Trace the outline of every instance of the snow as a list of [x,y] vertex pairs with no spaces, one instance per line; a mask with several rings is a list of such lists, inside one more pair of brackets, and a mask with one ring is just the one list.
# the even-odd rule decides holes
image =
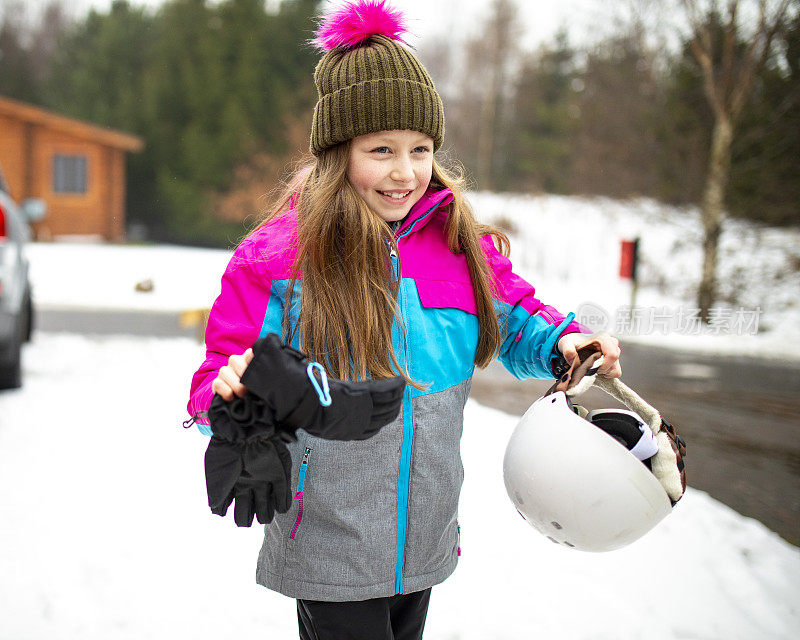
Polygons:
[[[468,195],[479,219],[485,222],[504,221],[516,230],[510,234],[511,258],[517,272],[534,284],[541,299],[563,311],[576,311],[577,319],[596,331],[605,330],[626,340],[697,352],[758,356],[797,361],[800,357],[800,344],[783,338],[800,323],[800,229],[779,229],[732,219],[725,220],[720,241],[718,273],[720,300],[712,311],[712,326],[701,330],[696,323],[698,310],[695,295],[700,280],[702,227],[696,208],[674,208],[650,199],[614,200],[600,197],[552,196],[519,196],[481,192]],[[640,237],[640,275],[633,322],[628,321],[631,302],[631,282],[619,278],[620,242]]]
[[[230,519],[213,516],[207,508],[202,463],[206,437],[181,427],[190,374],[203,358],[203,347],[186,338],[148,339],[121,336],[101,337],[39,333],[25,351],[25,388],[0,394],[0,572],[0,638],[132,639],[249,637],[296,638],[295,602],[254,584],[255,562],[262,535],[261,528],[239,529]],[[625,549],[605,554],[588,554],[555,546],[520,519],[504,492],[501,459],[516,418],[468,401],[462,449],[466,475],[460,506],[462,557],[456,572],[433,592],[425,636],[427,640],[517,639],[540,637],[601,639],[638,638],[794,639],[800,626],[800,551],[756,521],[741,516],[701,492],[690,489],[672,513],[648,535]]]
[[[231,251],[160,245],[111,245],[94,242],[55,242],[51,243],[32,243],[26,249],[31,265],[30,275],[37,307],[45,309],[67,309],[180,311],[209,307],[220,290],[220,278],[231,255]],[[152,279],[154,286],[151,292],[136,292],[135,284]]]

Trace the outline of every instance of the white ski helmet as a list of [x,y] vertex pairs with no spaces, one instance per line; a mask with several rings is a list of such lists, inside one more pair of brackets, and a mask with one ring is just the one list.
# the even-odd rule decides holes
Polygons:
[[648,427],[624,445],[616,438],[574,411],[563,391],[556,391],[537,400],[524,415],[510,438],[504,458],[504,480],[508,495],[520,514],[535,528],[554,542],[583,551],[609,551],[628,545],[649,531],[671,511],[672,503],[661,483],[640,459],[659,446],[648,440],[654,436]]

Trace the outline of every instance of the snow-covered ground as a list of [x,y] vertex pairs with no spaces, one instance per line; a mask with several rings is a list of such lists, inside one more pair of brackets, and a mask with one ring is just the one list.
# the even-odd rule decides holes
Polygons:
[[[564,310],[575,310],[579,319],[595,330],[606,330],[625,339],[687,350],[800,360],[800,345],[785,339],[800,324],[800,231],[773,228],[732,219],[725,220],[720,241],[718,270],[720,299],[712,315],[711,327],[700,329],[695,293],[700,279],[702,229],[696,208],[678,209],[646,198],[626,201],[568,196],[515,196],[477,192],[469,197],[479,218],[486,222],[502,221],[517,230],[510,235],[514,267],[535,285],[541,298]],[[640,237],[640,273],[634,313],[630,316],[631,281],[619,279],[621,241]]]
[[[254,574],[261,529],[238,529],[230,519],[211,515],[206,505],[202,460],[206,438],[181,426],[190,374],[203,358],[203,347],[188,339],[151,339],[39,333],[25,351],[25,388],[0,394],[0,636],[3,640],[288,638],[297,637],[294,602],[255,585]],[[502,452],[516,420],[469,401],[462,447],[466,475],[460,510],[462,557],[454,576],[434,589],[425,640],[517,640],[528,638],[603,639],[794,639],[800,629],[800,551],[752,519],[744,518],[699,491],[690,490],[674,511],[652,532],[628,548],[606,554],[586,554],[553,545],[522,521],[507,498],[502,481]]]
[[[31,264],[31,277],[36,305],[42,309],[61,308],[69,309],[182,311],[209,307],[220,290],[220,278],[231,255],[230,251],[171,246],[111,245],[87,242],[58,242],[54,243],[33,243],[26,248]],[[136,283],[152,280],[153,288],[148,292],[136,292]]]
[[[518,272],[535,285],[540,298],[564,311],[576,311],[579,320],[594,330],[607,330],[626,339],[691,350],[800,360],[800,341],[784,339],[800,324],[800,230],[779,230],[734,220],[726,221],[720,247],[720,302],[711,327],[700,330],[694,293],[699,279],[701,228],[696,210],[668,207],[651,200],[616,201],[604,198],[510,196],[475,192],[468,196],[481,220],[511,225],[512,259]],[[42,307],[184,310],[209,307],[219,289],[219,279],[231,252],[163,246],[115,246],[81,243],[35,243],[29,247],[36,303]],[[628,314],[630,283],[619,278],[620,240],[641,237],[640,285],[633,315]],[[134,291],[135,283],[150,279],[155,286],[149,294]]]

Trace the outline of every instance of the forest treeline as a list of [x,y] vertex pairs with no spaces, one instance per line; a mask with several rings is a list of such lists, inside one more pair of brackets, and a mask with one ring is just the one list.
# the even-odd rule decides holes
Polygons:
[[[93,10],[79,19],[68,17],[57,1],[49,5],[35,25],[23,23],[21,5],[7,5],[0,27],[0,94],[142,136],[146,150],[128,156],[128,221],[155,240],[227,246],[242,237],[242,220],[252,226],[268,204],[268,194],[307,147],[310,118],[316,97],[311,75],[318,55],[308,44],[320,3],[316,0],[289,0],[268,4],[261,0],[171,0],[153,12],[118,0],[106,11]],[[462,162],[474,188],[501,191],[652,197],[674,204],[699,203],[706,178],[713,116],[704,93],[703,77],[687,41],[673,53],[655,48],[637,24],[622,25],[605,40],[581,47],[562,34],[531,52],[516,49],[514,34],[501,31],[522,28],[514,19],[466,39],[457,50],[445,36],[422,44],[419,52],[446,101],[446,154]],[[734,139],[726,204],[729,214],[776,224],[800,224],[800,20],[796,15],[776,36],[773,52],[758,72]],[[712,13],[705,15],[712,32],[722,37],[720,17]]]

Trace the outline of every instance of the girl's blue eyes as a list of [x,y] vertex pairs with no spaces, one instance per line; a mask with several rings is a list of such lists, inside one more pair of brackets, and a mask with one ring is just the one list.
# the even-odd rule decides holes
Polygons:
[[[377,147],[371,151],[381,154],[390,153],[391,149],[385,146]],[[430,149],[425,146],[420,146],[413,149],[411,153],[427,153]]]

